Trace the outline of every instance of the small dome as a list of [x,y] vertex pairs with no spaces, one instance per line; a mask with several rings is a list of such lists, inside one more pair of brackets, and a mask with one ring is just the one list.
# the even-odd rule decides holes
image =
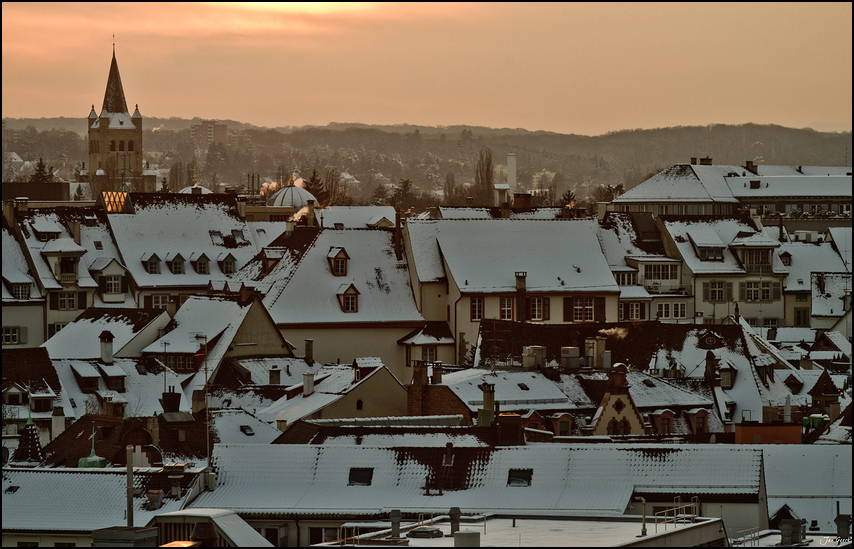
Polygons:
[[302,188],[294,186],[287,186],[275,192],[267,201],[267,206],[288,207],[292,207],[296,212],[307,205],[309,200],[317,202],[316,198],[309,192]]
[[189,186],[182,189],[177,192],[184,194],[211,194],[214,192],[209,189],[205,187],[196,185],[198,186]]

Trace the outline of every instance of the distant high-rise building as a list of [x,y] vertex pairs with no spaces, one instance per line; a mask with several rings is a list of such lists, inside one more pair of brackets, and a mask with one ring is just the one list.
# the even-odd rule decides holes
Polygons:
[[191,136],[199,146],[208,146],[215,143],[225,145],[228,143],[228,134],[227,125],[223,124],[218,124],[212,121],[205,121],[200,124],[191,126]]
[[143,178],[143,141],[142,118],[137,105],[133,115],[129,114],[117,63],[114,46],[107,84],[101,112],[97,115],[93,104],[88,119],[89,152],[88,171],[94,197],[99,196],[101,191],[129,190],[144,191],[153,191],[154,177]]

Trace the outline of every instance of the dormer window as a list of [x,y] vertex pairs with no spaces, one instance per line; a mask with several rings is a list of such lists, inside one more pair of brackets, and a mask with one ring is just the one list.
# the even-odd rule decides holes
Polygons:
[[30,295],[30,283],[16,283],[12,285],[12,292],[14,299],[19,300],[25,300],[29,299]]
[[202,258],[197,261],[196,268],[198,274],[209,274],[209,263],[207,258]]
[[184,258],[179,254],[174,255],[176,256],[171,257],[167,256],[167,262],[169,266],[170,271],[174,274],[184,274]]
[[236,270],[236,261],[233,255],[229,253],[225,254],[220,254],[218,260],[220,268],[225,275],[232,275]]
[[337,295],[341,309],[344,313],[354,313],[358,312],[358,301],[359,291],[351,284],[349,285],[342,285],[338,290]]
[[153,257],[146,262],[146,269],[149,274],[159,274],[160,271],[159,266],[159,260],[155,257]]
[[723,255],[722,257],[723,250],[718,248],[700,248],[699,253],[700,259],[704,261],[723,261]]
[[780,256],[781,261],[784,266],[791,266],[791,256],[792,255],[787,252],[782,253]]
[[220,231],[211,230],[209,233],[213,244],[221,246],[224,245],[224,241],[222,235]]
[[346,276],[347,274],[349,256],[344,248],[340,247],[332,247],[327,255],[327,256],[333,276]]

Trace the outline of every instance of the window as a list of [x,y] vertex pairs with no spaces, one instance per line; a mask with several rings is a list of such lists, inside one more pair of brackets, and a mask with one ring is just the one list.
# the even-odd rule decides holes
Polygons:
[[744,251],[744,262],[748,273],[770,273],[771,267],[769,261],[769,254],[768,250],[758,250],[748,249]]
[[745,287],[746,291],[744,296],[742,296],[744,300],[749,301],[759,301],[760,297],[760,284],[757,282],[748,282]]
[[772,301],[772,299],[779,299],[780,287],[779,283],[773,283],[769,281],[751,282],[741,283],[742,298],[746,301]]
[[700,260],[716,260],[721,261],[722,259],[723,250],[716,248],[700,248]]
[[105,293],[111,294],[115,294],[122,293],[121,288],[121,275],[108,275],[104,277],[105,279]]
[[531,485],[533,469],[509,469],[508,476],[507,486],[520,487],[527,487]]
[[805,293],[799,293],[795,295],[795,300],[798,302],[807,302],[809,299],[809,294]]
[[763,323],[764,327],[769,328],[777,328],[778,324],[778,319],[776,318],[765,318],[764,320],[763,318]]
[[115,140],[111,140],[110,143],[110,151],[114,152],[116,149],[116,144]]
[[659,303],[657,306],[657,318],[670,318],[670,303]]
[[701,434],[706,432],[706,420],[705,416],[701,415],[697,415],[695,418],[695,434]]
[[58,310],[77,310],[77,292],[58,292]]
[[641,304],[636,302],[632,302],[634,303],[629,303],[629,320],[637,320],[641,318]]
[[370,486],[372,481],[373,468],[350,468],[348,486]]
[[182,259],[175,259],[171,261],[171,270],[173,274],[184,274],[184,263]]
[[132,140],[128,142],[128,146],[127,150],[130,152],[134,152],[134,144]]
[[594,299],[591,297],[585,297],[584,300],[584,321],[594,321]]
[[616,420],[612,420],[608,423],[607,430],[607,434],[610,435],[614,435],[618,434],[618,430],[619,430],[618,424]]
[[716,281],[717,282],[712,282],[704,283],[704,301],[711,302],[722,302],[726,301],[727,295],[727,284],[729,283]]
[[513,302],[514,298],[510,297],[500,297],[500,319],[504,320],[513,321]]
[[159,260],[156,258],[150,258],[146,263],[146,269],[149,274],[159,274],[160,271],[159,266]]
[[209,274],[209,263],[207,259],[201,259],[197,261],[196,266],[197,273],[206,275]]
[[679,303],[672,303],[673,309],[673,318],[686,318],[687,314],[687,310],[686,303],[683,302]]
[[626,420],[622,420],[619,424],[619,429],[618,434],[621,435],[626,435],[631,434],[631,427],[628,421]]
[[357,312],[358,308],[357,295],[344,295],[344,312]]
[[52,337],[54,335],[64,327],[68,324],[66,323],[54,323],[48,325],[48,338]]
[[780,258],[784,266],[791,266],[791,255],[787,253],[785,253],[780,255]]
[[360,398],[356,403],[356,410],[363,410],[363,402]]
[[559,436],[568,436],[570,433],[570,422],[568,421],[560,421],[559,424]]
[[345,258],[335,258],[334,261],[333,274],[337,276],[343,276],[347,274],[347,263]]
[[227,275],[232,275],[235,271],[235,262],[233,258],[228,258],[223,261],[223,273]]
[[482,320],[483,316],[483,297],[471,297],[470,300],[470,321],[478,321]]
[[437,347],[433,345],[422,346],[422,360],[426,362],[436,362],[436,355]]
[[659,434],[671,434],[672,430],[671,421],[672,421],[670,417],[662,416],[659,420],[660,426],[660,430]]
[[530,320],[534,320],[538,321],[544,319],[543,298],[539,297],[531,298]]
[[653,264],[651,265],[644,265],[644,276],[646,280],[654,279],[655,280],[672,280],[677,278],[678,270],[677,265],[659,264]]
[[2,345],[16,345],[22,343],[21,338],[21,328],[16,326],[3,326],[3,336]]
[[94,241],[94,245],[96,250],[103,250],[103,245],[102,241],[96,241],[98,240]]
[[119,143],[119,151],[122,152],[125,150],[125,145],[123,140],[122,139]]
[[633,272],[620,272],[615,274],[616,282],[621,286],[632,286],[637,285],[637,273]]
[[581,298],[577,297],[574,301],[574,313],[573,320],[577,322],[594,320],[594,298],[590,297]]
[[169,301],[169,294],[152,294],[152,309],[166,309]]
[[30,285],[26,283],[21,284],[17,283],[12,285],[13,297],[17,300],[24,300],[29,299],[30,293]]
[[797,327],[810,327],[810,308],[794,308],[794,325]]

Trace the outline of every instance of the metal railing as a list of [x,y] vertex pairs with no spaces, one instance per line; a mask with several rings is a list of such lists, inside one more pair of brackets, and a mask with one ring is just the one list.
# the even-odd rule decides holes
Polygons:
[[665,531],[667,531],[667,525],[671,523],[675,529],[678,524],[690,523],[694,523],[696,518],[699,514],[699,501],[698,497],[694,496],[690,504],[678,505],[681,501],[681,497],[677,496],[674,503],[674,507],[660,511],[655,512],[655,531],[658,532],[658,526],[660,522],[663,526]]
[[760,531],[759,527],[752,527],[752,528],[741,530],[735,533],[735,537],[730,539],[730,546],[749,546],[754,547],[759,545],[759,538],[760,540],[759,531]]

